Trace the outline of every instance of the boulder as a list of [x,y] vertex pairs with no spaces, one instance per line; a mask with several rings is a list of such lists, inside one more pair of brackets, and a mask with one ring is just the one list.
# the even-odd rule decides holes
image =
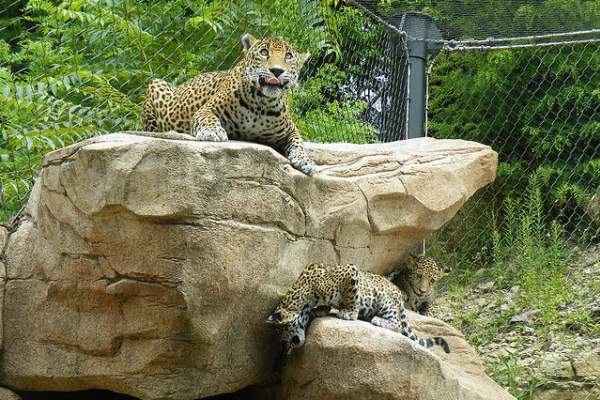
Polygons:
[[[3,313],[4,295],[6,279],[6,270],[4,262],[4,251],[8,239],[9,231],[4,227],[0,225],[0,350],[2,349],[3,343]],[[0,400],[3,398],[0,396]]]
[[317,176],[307,176],[292,168],[287,160],[267,146],[240,142],[212,143],[162,140],[115,133],[93,139],[47,154],[18,229],[9,236],[5,257],[4,348],[0,362],[0,382],[18,390],[70,391],[97,388],[127,394],[146,400],[162,399],[187,400],[235,391],[253,384],[266,384],[272,379],[271,367],[277,349],[275,334],[263,321],[307,262],[354,263],[369,271],[384,273],[394,268],[414,245],[447,222],[474,192],[494,179],[498,155],[488,147],[470,141],[423,139],[372,145],[308,145],[311,155],[320,166]]
[[516,399],[486,376],[483,365],[473,348],[468,345],[460,333],[439,320],[419,315],[409,311],[408,318],[419,336],[443,336],[449,343],[452,353],[446,354],[439,348],[425,349],[401,334],[377,327],[363,321],[345,321],[331,317],[316,319],[312,323],[304,346],[293,353],[285,367],[282,380],[283,390],[283,399],[294,400],[436,400],[507,400]]
[[0,387],[0,400],[21,400],[21,397],[16,394],[8,389]]
[[575,372],[577,376],[586,380],[600,382],[600,348],[596,348],[596,349],[580,354],[573,360],[573,367]]

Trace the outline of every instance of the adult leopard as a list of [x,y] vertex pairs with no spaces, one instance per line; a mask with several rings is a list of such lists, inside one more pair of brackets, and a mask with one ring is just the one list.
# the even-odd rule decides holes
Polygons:
[[241,37],[245,55],[232,69],[219,72],[202,73],[177,87],[172,86],[164,80],[153,80],[148,87],[142,109],[142,124],[146,132],[136,134],[167,139],[222,142],[229,139],[252,141],[269,145],[288,158],[292,166],[308,175],[315,174],[316,166],[304,149],[300,133],[291,118],[287,98],[287,91],[297,84],[301,67],[309,57],[309,53],[299,53],[283,40],[268,37],[258,39],[247,33]]

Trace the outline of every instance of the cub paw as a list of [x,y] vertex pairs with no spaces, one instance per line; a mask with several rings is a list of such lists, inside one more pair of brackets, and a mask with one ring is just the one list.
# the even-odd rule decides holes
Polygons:
[[350,310],[339,310],[337,316],[339,318],[345,320],[354,320],[358,319],[358,312]]
[[199,131],[194,134],[197,140],[202,141],[219,142],[223,142],[228,140],[227,134],[225,130],[221,127],[217,127],[213,128],[205,128]]
[[389,328],[389,321],[377,316],[375,316],[370,321],[372,325],[377,326],[383,328]]
[[310,162],[308,163],[307,163],[297,167],[299,170],[307,175],[311,176],[315,174],[317,170],[316,171],[316,166],[314,163]]

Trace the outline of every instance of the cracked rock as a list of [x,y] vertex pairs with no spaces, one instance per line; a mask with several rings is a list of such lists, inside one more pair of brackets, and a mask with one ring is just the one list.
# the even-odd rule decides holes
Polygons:
[[4,348],[0,364],[0,383],[22,391],[71,391],[95,388],[127,394],[145,400],[189,400],[237,391],[250,385],[266,385],[272,381],[271,367],[278,348],[274,331],[263,322],[307,262],[354,263],[371,272],[389,273],[416,244],[449,221],[474,192],[494,179],[498,156],[489,147],[461,140],[416,139],[403,142],[369,145],[307,145],[320,170],[312,178],[294,170],[286,159],[268,147],[244,142],[209,143],[160,140],[118,133],[96,138],[47,154],[19,228],[9,236],[4,258],[6,277],[3,306]]
[[446,355],[439,347],[425,349],[402,335],[361,321],[346,321],[329,317],[315,320],[310,326],[305,345],[292,354],[283,374],[283,387],[284,399],[303,400],[376,400],[380,399],[399,400],[512,400],[516,399],[488,377],[481,362],[474,349],[468,345],[461,334],[441,321],[419,315],[408,311],[408,318],[418,334],[424,336],[441,335],[447,340],[452,352]]

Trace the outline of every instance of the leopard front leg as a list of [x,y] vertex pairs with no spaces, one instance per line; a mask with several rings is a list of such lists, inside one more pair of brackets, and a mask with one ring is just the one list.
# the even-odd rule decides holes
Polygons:
[[290,162],[293,167],[308,175],[313,175],[316,171],[316,166],[307,153],[303,145],[302,139],[296,127],[288,139],[288,143],[284,150],[284,155]]
[[220,121],[213,111],[208,108],[203,107],[194,114],[192,118],[192,125],[191,133],[197,140],[201,141],[222,142],[228,140],[227,133],[222,126]]
[[383,317],[376,316],[372,318],[370,322],[374,325],[379,327],[393,331],[399,332],[401,329],[401,325],[396,320],[383,318]]

